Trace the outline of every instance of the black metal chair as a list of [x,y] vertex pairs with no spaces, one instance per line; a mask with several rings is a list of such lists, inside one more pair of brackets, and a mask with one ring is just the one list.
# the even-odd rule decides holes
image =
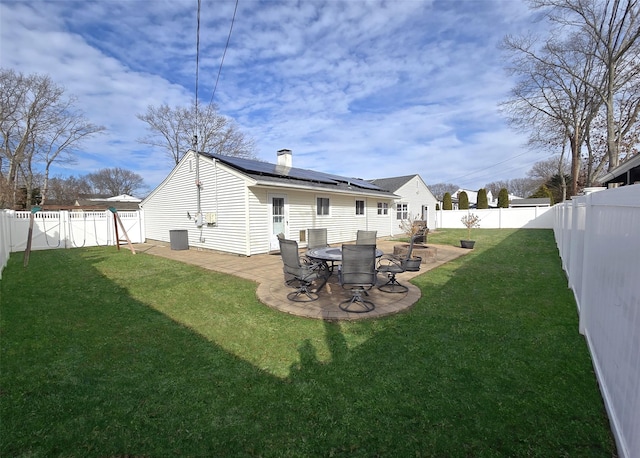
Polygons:
[[408,291],[408,287],[399,283],[396,278],[397,274],[410,270],[418,270],[416,269],[408,268],[408,261],[412,259],[412,254],[414,243],[424,240],[424,231],[420,231],[411,237],[409,248],[406,255],[404,257],[396,255],[386,254],[379,258],[377,269],[379,273],[387,274],[389,280],[384,284],[379,286],[378,289],[385,292],[394,293],[403,293]]
[[376,283],[376,246],[371,244],[367,245],[355,245],[342,245],[342,263],[339,269],[339,282],[343,288],[351,290],[351,298],[340,303],[339,308],[344,311],[356,313],[362,313],[369,312],[375,309],[375,304],[362,297],[368,295],[367,290],[372,288]]
[[375,245],[376,243],[377,231],[358,230],[357,233],[356,244],[358,245],[362,244],[367,245]]
[[[279,238],[280,251],[283,262],[283,269],[286,285],[297,289],[286,296],[289,300],[297,302],[309,302],[317,300],[319,296],[317,292],[323,287],[327,280],[328,274],[325,263],[311,262],[305,257],[300,258],[299,254],[298,245],[296,241]],[[318,281],[319,283],[316,288],[312,288],[313,283]]]

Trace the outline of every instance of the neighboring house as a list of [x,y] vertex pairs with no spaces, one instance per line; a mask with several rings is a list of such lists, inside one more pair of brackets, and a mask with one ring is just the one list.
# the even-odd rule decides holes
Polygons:
[[77,199],[75,202],[75,207],[80,207],[86,210],[106,210],[111,207],[115,208],[118,211],[128,211],[139,210],[139,203],[143,200],[126,194],[106,198],[97,198]]
[[419,175],[409,175],[407,176],[385,178],[370,180],[370,182],[399,196],[399,198],[394,202],[392,210],[392,224],[391,231],[392,235],[399,235],[404,232],[400,227],[402,220],[415,219],[427,221],[427,227],[434,229],[436,222],[436,205],[438,201],[428,188],[425,183]]
[[627,160],[615,168],[599,177],[596,181],[609,188],[640,183],[640,154],[636,154],[635,156]]
[[165,180],[142,201],[147,238],[162,241],[171,241],[170,230],[187,231],[189,246],[234,253],[247,256],[264,253],[278,249],[277,235],[281,233],[305,246],[307,228],[327,228],[329,243],[355,241],[357,229],[376,230],[379,237],[391,235],[391,205],[398,196],[364,180],[333,175],[292,167],[292,154],[290,150],[278,150],[277,164],[207,153],[197,153],[189,150]]

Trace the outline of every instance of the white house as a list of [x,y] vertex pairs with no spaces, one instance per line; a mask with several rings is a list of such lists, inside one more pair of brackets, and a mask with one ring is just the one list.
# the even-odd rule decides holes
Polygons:
[[368,181],[292,167],[292,154],[290,150],[279,150],[276,164],[221,155],[188,151],[163,182],[142,201],[140,206],[144,211],[146,238],[170,242],[172,233],[186,236],[189,246],[218,250],[247,256],[268,252],[278,248],[277,234],[284,233],[285,237],[306,245],[306,229],[327,227],[329,244],[355,240],[357,230],[376,230],[379,237],[392,235],[394,231],[392,220],[392,203],[400,197]]
[[402,220],[417,219],[427,221],[428,228],[435,228],[436,222],[436,205],[438,202],[437,198],[432,194],[425,183],[419,175],[410,175],[406,176],[370,180],[370,182],[399,196],[399,198],[394,203],[394,207],[392,213],[392,235],[398,235],[404,232],[400,227]]

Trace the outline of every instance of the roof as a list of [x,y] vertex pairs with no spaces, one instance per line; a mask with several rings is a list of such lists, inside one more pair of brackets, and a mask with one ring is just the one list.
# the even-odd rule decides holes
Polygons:
[[640,154],[637,154],[629,159],[625,160],[622,164],[601,176],[597,180],[598,182],[603,184],[616,183],[622,183],[626,185],[632,184],[640,180]]
[[72,209],[79,209],[81,208],[87,210],[91,209],[96,210],[106,210],[110,207],[114,207],[119,211],[136,210],[140,210],[139,202],[127,201],[114,201],[107,199],[76,199],[75,206],[69,207]]
[[359,178],[347,177],[293,167],[287,167],[265,162],[218,154],[200,152],[201,156],[212,158],[250,177],[260,184],[280,186],[291,186],[318,189],[329,191],[353,192],[391,198],[397,197],[393,193],[370,182]]
[[515,199],[510,201],[510,207],[520,207],[551,206],[550,199],[551,198],[545,197],[541,198],[529,198]]
[[143,200],[142,199],[134,197],[130,195],[126,194],[122,194],[117,196],[111,197],[104,199],[91,199],[94,200],[104,200],[112,202],[140,202]]
[[394,193],[416,176],[415,174],[406,176],[383,178],[369,180],[369,182],[380,187],[381,188]]

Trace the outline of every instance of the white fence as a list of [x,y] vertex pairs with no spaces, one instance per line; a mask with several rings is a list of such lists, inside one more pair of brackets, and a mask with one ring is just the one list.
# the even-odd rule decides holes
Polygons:
[[9,215],[7,210],[0,210],[0,280],[2,277],[2,272],[8,261],[11,251],[9,241]]
[[[34,220],[31,250],[38,250],[114,245],[117,243],[114,214],[109,211],[39,211],[34,214]],[[22,251],[26,249],[31,212],[2,210],[0,214],[0,272],[5,265],[10,253]],[[142,243],[145,239],[143,216],[141,211],[125,211],[117,213],[126,231],[127,237],[134,243]],[[118,224],[118,237],[122,240],[126,239],[122,229]]]
[[553,207],[555,236],[569,284],[575,296],[579,315],[579,328],[587,342],[621,457],[640,457],[640,185],[632,185],[578,197],[569,202]]
[[553,212],[549,211],[554,207],[526,207],[522,208],[501,208],[481,209],[459,210],[440,210],[436,212],[436,228],[466,228],[461,221],[461,218],[469,213],[477,215],[480,219],[480,228],[528,228],[537,229],[541,228],[552,229],[554,223]]

